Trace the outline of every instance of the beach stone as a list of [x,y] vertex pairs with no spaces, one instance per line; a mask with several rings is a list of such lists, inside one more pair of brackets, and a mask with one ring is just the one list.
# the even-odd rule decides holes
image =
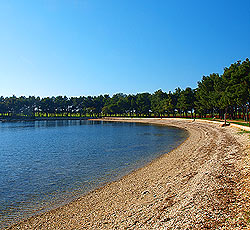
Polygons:
[[[250,161],[249,138],[247,134],[237,135],[238,131],[231,127],[224,129],[220,128],[218,123],[210,123],[197,120],[193,122],[183,120],[167,119],[133,119],[134,122],[167,125],[186,129],[189,133],[188,139],[175,149],[163,155],[146,166],[116,181],[96,190],[69,204],[12,226],[11,229],[133,229],[250,229],[249,217],[246,213],[250,206]],[[111,118],[110,121],[116,121],[131,122],[131,119],[121,119]]]

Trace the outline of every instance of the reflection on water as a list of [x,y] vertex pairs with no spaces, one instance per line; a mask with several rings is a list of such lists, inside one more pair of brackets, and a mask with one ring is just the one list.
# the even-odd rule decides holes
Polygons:
[[184,131],[179,129],[160,126],[145,125],[133,123],[121,123],[90,121],[68,120],[61,121],[44,121],[9,123],[0,123],[0,228],[21,219],[26,218],[39,212],[55,207],[75,198],[105,183],[116,179],[147,163],[163,153],[170,150],[183,141],[188,134]]

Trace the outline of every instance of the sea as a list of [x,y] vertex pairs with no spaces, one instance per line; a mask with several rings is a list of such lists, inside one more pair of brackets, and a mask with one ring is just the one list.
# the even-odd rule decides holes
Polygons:
[[80,120],[60,120],[54,121],[12,122],[0,122],[0,228],[4,228],[29,217],[55,208],[71,201],[109,182],[117,180],[123,176],[139,168],[144,166],[161,155],[167,153],[179,145],[187,138],[188,134],[185,130],[166,126],[155,125],[136,123],[111,122]]

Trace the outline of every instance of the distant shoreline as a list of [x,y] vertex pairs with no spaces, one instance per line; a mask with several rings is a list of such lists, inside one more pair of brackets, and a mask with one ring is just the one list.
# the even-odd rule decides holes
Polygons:
[[127,228],[136,229],[169,229],[173,228],[190,229],[214,229],[222,227],[229,229],[249,226],[247,212],[249,205],[249,180],[247,176],[250,172],[248,165],[250,161],[249,156],[249,138],[246,133],[238,134],[238,129],[227,127],[220,127],[217,123],[212,123],[188,120],[160,119],[124,119],[114,118],[112,119],[99,119],[103,121],[146,123],[179,127],[187,130],[190,134],[189,138],[182,144],[170,152],[153,161],[149,164],[131,173],[117,181],[108,184],[64,206],[34,217],[12,226],[10,229],[113,229],[123,229]]
[[19,118],[15,117],[13,118],[0,118],[0,121],[3,122],[22,122],[39,121],[49,121],[66,120],[83,120],[94,119],[98,119],[94,117],[43,117],[27,118],[23,117]]

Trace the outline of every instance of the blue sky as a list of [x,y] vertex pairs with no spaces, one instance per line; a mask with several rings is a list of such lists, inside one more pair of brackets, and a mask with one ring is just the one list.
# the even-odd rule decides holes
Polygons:
[[7,96],[33,95],[40,96],[65,95],[69,96],[111,94],[122,92],[128,94],[142,92],[153,92],[159,89],[166,91],[173,90],[177,87],[185,88],[189,86],[194,88],[203,75],[207,75],[214,72],[222,73],[224,67],[238,60],[243,60],[250,56],[250,0],[244,0],[233,1],[227,0],[211,0],[207,1],[191,0],[97,0],[1,0],[0,5],[0,95]]

